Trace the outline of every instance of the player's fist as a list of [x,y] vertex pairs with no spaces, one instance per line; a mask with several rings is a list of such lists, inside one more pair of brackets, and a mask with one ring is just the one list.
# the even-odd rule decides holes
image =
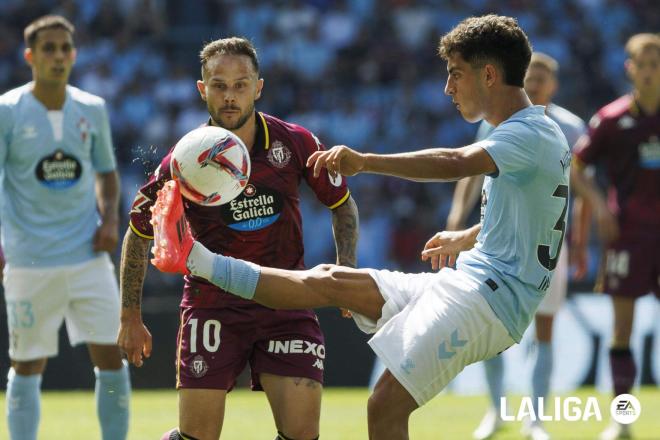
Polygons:
[[96,230],[93,241],[93,248],[95,252],[100,252],[105,251],[111,253],[115,251],[119,238],[118,221],[112,221],[104,221]]
[[594,209],[598,235],[602,242],[607,244],[616,241],[618,238],[620,233],[619,228],[618,221],[615,215],[610,211],[605,203],[603,203]]
[[347,176],[351,176],[360,172],[364,167],[365,158],[364,155],[343,145],[338,145],[326,151],[316,151],[307,159],[307,167],[313,167],[313,173],[314,177],[318,177],[322,168],[327,168],[330,175],[335,176],[339,174]]
[[140,319],[133,319],[125,320],[121,319],[120,326],[117,340],[117,344],[126,355],[128,361],[138,367],[143,366],[143,357],[146,358],[150,357],[152,349],[152,336],[147,328]]

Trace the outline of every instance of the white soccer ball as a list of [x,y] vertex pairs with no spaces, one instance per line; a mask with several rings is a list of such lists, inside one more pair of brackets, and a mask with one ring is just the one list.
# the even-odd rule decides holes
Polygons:
[[248,150],[240,138],[228,130],[213,126],[204,126],[191,131],[182,137],[177,143],[171,155],[170,167],[173,178],[179,181],[182,195],[187,199],[197,204],[205,206],[218,206],[229,202],[239,195],[245,187],[250,176],[251,164]]

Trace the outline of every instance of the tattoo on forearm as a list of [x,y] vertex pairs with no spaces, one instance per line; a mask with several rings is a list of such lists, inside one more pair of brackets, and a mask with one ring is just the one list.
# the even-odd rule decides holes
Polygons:
[[142,289],[148,262],[148,252],[150,244],[150,240],[139,237],[129,229],[125,235],[122,246],[122,250],[120,268],[120,287],[122,307],[127,308],[139,308],[141,304]]
[[351,196],[345,203],[339,207],[334,209],[332,215],[333,230],[337,254],[337,264],[352,267],[357,267],[357,245],[359,233],[359,215],[356,203]]

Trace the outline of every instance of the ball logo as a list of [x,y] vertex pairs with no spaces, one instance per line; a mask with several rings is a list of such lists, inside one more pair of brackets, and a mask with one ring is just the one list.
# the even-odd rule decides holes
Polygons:
[[225,157],[225,155],[232,147],[238,147],[238,145],[232,137],[226,137],[216,143],[209,149],[201,153],[197,160],[201,168],[203,168],[210,165],[220,169],[230,174],[244,186],[247,182],[248,163],[246,158],[243,158],[243,161],[240,167]]
[[291,152],[281,141],[277,140],[272,143],[267,156],[270,163],[274,166],[278,168],[282,168],[286,166],[289,162],[291,157]]
[[211,204],[215,203],[219,201],[221,197],[217,192],[212,193],[207,196],[195,190],[193,186],[183,177],[183,173],[181,171],[181,167],[179,163],[176,159],[172,158],[171,164],[173,177],[177,179],[182,187],[186,192],[190,198],[191,198],[197,203],[207,204]]
[[611,403],[610,408],[610,412],[613,419],[617,422],[623,424],[630,424],[634,422],[639,418],[641,411],[641,404],[635,396],[628,394],[622,394],[615,397]]

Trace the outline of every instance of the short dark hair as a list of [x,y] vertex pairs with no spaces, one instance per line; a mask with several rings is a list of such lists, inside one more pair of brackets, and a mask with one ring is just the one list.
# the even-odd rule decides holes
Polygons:
[[259,74],[259,63],[256,50],[252,43],[248,39],[240,37],[228,37],[230,38],[218,39],[206,44],[199,53],[201,63],[202,73],[202,78],[204,75],[205,68],[210,58],[218,54],[243,55],[249,57],[256,73]]
[[52,29],[59,28],[68,31],[73,36],[75,29],[74,25],[68,20],[65,17],[57,15],[46,15],[36,19],[26,26],[24,30],[24,41],[27,47],[33,48],[36,42],[39,32],[48,29]]
[[497,65],[504,71],[504,83],[511,86],[523,87],[523,80],[531,58],[532,49],[526,34],[519,26],[516,19],[509,17],[491,14],[478,17],[471,17],[464,20],[441,38],[439,46],[439,55],[446,60],[453,54],[458,53],[467,62],[474,67],[482,66],[489,62]]

